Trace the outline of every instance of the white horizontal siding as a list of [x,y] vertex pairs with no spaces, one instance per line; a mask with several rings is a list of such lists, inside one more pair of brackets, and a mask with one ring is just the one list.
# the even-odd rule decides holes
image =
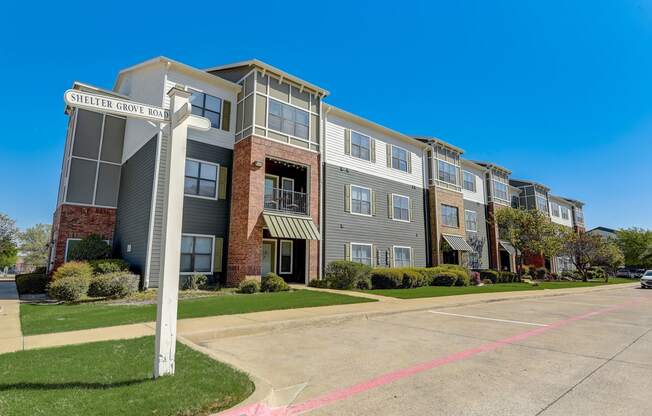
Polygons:
[[[386,135],[379,132],[336,117],[328,114],[325,124],[325,161],[329,164],[351,169],[357,171],[406,184],[424,188],[423,159],[423,153],[422,148]],[[345,128],[348,128],[370,137],[375,140],[376,162],[367,161],[345,154]],[[387,167],[386,143],[388,143],[401,147],[411,153],[412,172],[408,173]]]
[[[463,198],[465,200],[483,204],[486,204],[486,197],[484,176],[483,172],[463,164],[462,167],[462,171],[463,173],[465,171],[470,173],[474,175],[475,181],[475,186],[476,190],[475,192],[462,188]],[[461,177],[462,181],[462,186],[463,184],[464,176],[462,172],[462,175]]]
[[[558,224],[569,227],[573,227],[572,216],[572,206],[561,202],[556,200],[554,200],[560,207],[559,217],[554,216],[552,212],[552,204],[553,200],[552,199],[549,201],[550,217],[552,222]],[[568,211],[568,219],[563,219],[561,216],[561,208],[563,205]]]

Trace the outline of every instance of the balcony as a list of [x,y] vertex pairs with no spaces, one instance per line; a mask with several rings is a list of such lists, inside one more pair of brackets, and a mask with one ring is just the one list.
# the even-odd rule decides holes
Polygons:
[[305,193],[275,188],[266,187],[264,197],[264,210],[269,211],[299,215],[309,215],[309,195]]

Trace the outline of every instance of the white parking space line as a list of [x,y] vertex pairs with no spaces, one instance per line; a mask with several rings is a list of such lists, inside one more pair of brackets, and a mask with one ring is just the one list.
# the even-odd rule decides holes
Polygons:
[[523,325],[536,326],[545,327],[549,325],[545,324],[535,323],[522,321],[508,320],[498,319],[485,317],[468,315],[457,314],[430,310],[429,313],[441,315],[460,317],[474,319],[492,321],[506,323],[520,324]]

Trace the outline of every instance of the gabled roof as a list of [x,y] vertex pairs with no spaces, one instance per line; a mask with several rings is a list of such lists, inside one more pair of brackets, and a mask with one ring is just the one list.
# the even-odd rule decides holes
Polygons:
[[472,161],[478,165],[485,167],[489,169],[495,169],[503,172],[509,175],[512,173],[509,169],[503,167],[491,162],[473,160],[475,161]]
[[590,233],[592,231],[598,230],[615,234],[617,231],[617,230],[601,226],[598,226],[588,231],[586,231]]
[[275,67],[257,59],[251,59],[243,61],[209,68],[205,69],[205,71],[210,73],[243,67],[258,67],[266,72],[271,73],[280,77],[288,79],[298,84],[306,87],[318,93],[323,97],[329,95],[329,91],[315,85]]
[[438,144],[451,149],[459,153],[460,155],[464,153],[464,150],[443,140],[438,138],[434,136],[413,136],[414,139],[421,141],[425,143],[438,145]]

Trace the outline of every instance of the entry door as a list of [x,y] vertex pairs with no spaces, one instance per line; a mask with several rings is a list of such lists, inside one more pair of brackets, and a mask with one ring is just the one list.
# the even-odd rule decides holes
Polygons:
[[261,276],[265,276],[267,274],[271,272],[275,272],[276,246],[276,241],[272,240],[264,240],[262,245]]

